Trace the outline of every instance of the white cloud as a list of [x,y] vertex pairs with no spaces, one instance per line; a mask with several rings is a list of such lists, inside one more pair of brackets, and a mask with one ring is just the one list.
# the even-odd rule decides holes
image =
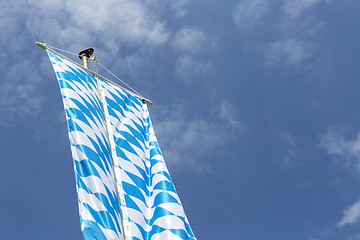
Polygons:
[[269,10],[270,2],[269,0],[243,0],[245,1],[240,1],[236,3],[235,7],[233,8],[232,15],[234,23],[236,24],[238,28],[242,28],[253,27],[260,22],[260,21],[264,16],[267,12]]
[[297,154],[295,150],[293,149],[288,149],[286,154],[284,158],[283,159],[283,164],[288,167],[290,167],[294,166],[294,161],[297,156]]
[[171,2],[171,6],[175,11],[175,16],[178,17],[184,17],[187,13],[186,6],[189,2],[189,0],[172,0]]
[[347,225],[352,225],[356,223],[360,220],[360,201],[356,201],[353,205],[347,207],[343,212],[343,218],[337,223],[337,227],[340,228],[341,228]]
[[[120,47],[125,44],[132,46],[151,49],[156,46],[164,45],[168,41],[170,34],[166,28],[166,22],[160,19],[150,6],[151,1],[131,0],[112,0],[99,2],[94,0],[87,1],[83,0],[63,0],[30,0],[26,1],[11,1],[3,2],[0,11],[2,19],[0,23],[0,48],[9,50],[0,53],[1,60],[0,64],[2,77],[0,84],[0,89],[3,93],[0,97],[0,121],[4,123],[11,118],[23,119],[37,115],[42,111],[44,96],[41,92],[40,76],[39,64],[35,64],[23,57],[25,52],[27,59],[34,58],[27,48],[29,44],[28,40],[43,41],[60,48],[64,48],[70,51],[78,51],[86,47],[95,46],[108,59],[112,59],[117,54]],[[138,56],[132,55],[123,59],[126,65],[132,64],[133,68],[139,67],[143,62]],[[44,74],[50,73],[48,58]],[[16,58],[17,64],[13,66],[7,65]],[[127,66],[129,72],[135,71]],[[36,50],[35,45],[31,46]]]
[[140,54],[132,54],[134,55],[129,55],[121,58],[117,58],[117,59],[113,61],[113,67],[123,74],[131,77],[131,79],[136,79],[140,77],[143,73],[144,72],[140,70],[147,64],[148,59]]
[[233,104],[226,100],[222,100],[221,102],[220,100],[220,115],[219,115],[222,120],[227,121],[233,127],[239,129],[244,129],[247,127],[241,120],[237,119],[236,114],[237,116],[236,110]]
[[15,64],[8,69],[7,73],[3,76],[3,80],[0,89],[1,94],[0,99],[0,124],[4,125],[11,124],[11,120],[19,119],[24,120],[29,117],[34,117],[40,112],[44,99],[40,90],[40,75],[33,63],[27,60]]
[[[312,36],[327,24],[323,21],[319,19],[313,12],[308,16],[301,18],[304,13],[321,2],[327,2],[330,0],[282,0],[280,4],[266,0],[245,0],[238,1],[232,11],[233,20],[237,27],[244,32],[248,31],[259,26],[266,28],[265,34],[271,31],[277,34],[278,38],[270,42],[267,37],[257,38],[261,40],[251,42],[252,49],[259,49],[260,46],[264,46],[265,66],[273,66],[286,64],[293,67],[302,64],[311,59],[315,55],[315,51],[317,44],[308,37]],[[303,67],[308,67],[311,65],[300,65]],[[271,21],[266,20],[271,17]],[[244,37],[242,41],[247,40]],[[270,15],[270,9],[272,13]]]
[[265,52],[266,65],[269,66],[278,64],[284,62],[289,65],[298,65],[306,60],[311,57],[311,51],[314,47],[313,44],[299,40],[295,39],[288,39],[283,41],[277,41],[269,44]]
[[284,158],[283,156],[283,160],[282,164],[288,167],[292,167],[300,164],[298,163],[300,162],[295,162],[295,161],[297,157],[297,153],[295,149],[295,148],[297,144],[295,139],[291,134],[286,131],[284,131],[279,134],[279,137],[285,140],[291,147],[287,149]]
[[355,233],[355,234],[346,238],[346,240],[360,240],[360,233]]
[[[0,13],[2,20],[0,23],[1,32],[0,30],[0,48],[5,50],[0,55],[0,72],[1,76],[0,87],[0,125],[8,125],[17,120],[24,120],[35,116],[40,113],[45,98],[41,92],[41,76],[39,68],[39,59],[34,60],[30,50],[24,48],[28,45],[29,33],[23,27],[27,14],[22,2],[16,1],[7,1],[2,3],[0,9]],[[31,46],[36,50],[35,44]]]
[[[343,126],[337,125],[330,125],[327,129],[325,133],[320,136],[320,141],[319,146],[325,149],[329,154],[340,157],[341,158],[337,160],[348,169],[355,170],[357,174],[360,174],[360,131],[354,137],[350,137],[346,136],[346,132]],[[360,200],[344,209],[342,219],[337,223],[337,227],[341,228],[347,225],[352,225],[358,223],[360,219]]]
[[296,187],[298,190],[304,190],[309,189],[312,185],[313,184],[311,180],[309,179],[307,180],[306,180],[297,184]]
[[[185,113],[185,110],[182,104],[177,104],[170,108],[162,108],[157,115],[162,117],[161,121],[154,122],[154,126],[160,145],[164,149],[163,153],[166,161],[170,167],[182,168],[199,173],[202,172],[212,173],[212,168],[214,163],[209,161],[208,157],[218,152],[224,146],[230,142],[239,132],[245,130],[245,124],[236,118],[234,111],[231,117],[225,119],[221,116],[218,118],[194,119],[188,120]],[[225,101],[219,101],[227,104],[227,109],[233,109],[230,103]],[[220,109],[225,108],[220,105]]]
[[350,169],[360,176],[360,132],[356,134],[356,136],[352,138],[346,137],[344,128],[338,125],[332,125],[327,128],[327,132],[322,135],[321,134],[319,146],[323,148],[330,154],[336,156],[341,158],[336,160],[346,168]]
[[107,49],[111,49],[116,52],[121,43],[126,43],[132,45],[139,45],[146,44],[155,46],[164,44],[168,40],[170,33],[165,30],[165,22],[158,19],[155,13],[151,11],[143,1],[137,0],[113,0],[100,2],[95,0],[57,1],[40,1],[28,0],[29,9],[28,13],[30,17],[27,23],[28,28],[41,40],[47,41],[51,44],[73,46],[78,47],[97,43]]
[[323,0],[283,0],[283,3],[282,8],[284,12],[286,15],[287,16],[293,19],[298,18],[303,12],[312,7],[319,2]]
[[280,133],[280,137],[284,139],[292,145],[294,146],[296,145],[296,141],[295,138],[286,131],[284,131]]
[[193,80],[195,78],[203,74],[210,69],[210,63],[205,63],[199,60],[195,59],[192,55],[205,51],[204,50],[207,46],[207,40],[204,34],[199,30],[194,28],[186,27],[181,29],[176,33],[172,46],[177,51],[183,53],[178,58],[176,64],[176,72],[179,77],[184,80],[186,84],[190,84]]
[[312,40],[314,35],[326,26],[326,22],[320,19],[317,11],[309,11],[313,8],[320,2],[328,2],[332,0],[283,0],[281,8],[280,21],[278,27],[284,35],[294,37],[295,35],[297,39],[301,39],[305,38],[309,39],[309,36],[312,36]]
[[201,160],[201,158],[218,145],[226,141],[226,134],[222,128],[219,129],[219,125],[213,123],[209,123],[203,120],[196,120],[188,122],[182,119],[172,119],[170,120],[166,120],[161,122],[156,125],[158,135],[161,140],[161,145],[167,150],[164,153],[166,160],[169,164],[189,168],[197,172],[211,172],[211,164]]
[[327,129],[326,133],[321,136],[319,146],[327,150],[328,153],[331,154],[340,156],[345,157],[353,157],[360,158],[360,133],[358,133],[355,139],[351,139],[349,140],[345,138],[345,131],[341,126],[335,125],[330,125]]
[[204,48],[206,44],[206,38],[204,34],[199,30],[192,28],[187,27],[179,30],[176,34],[174,38],[173,47],[177,50],[187,53],[192,53],[192,54],[201,52]]
[[7,56],[7,52],[11,52],[13,54],[14,52],[21,51],[23,47],[27,44],[23,29],[21,26],[24,20],[24,15],[22,11],[23,7],[19,1],[4,1],[1,3],[0,12],[1,19],[0,24],[0,40],[1,38],[0,45],[1,49],[5,49],[8,51],[1,51],[5,58]]
[[176,72],[179,77],[187,84],[191,84],[194,80],[197,77],[203,74],[210,69],[210,64],[199,61],[188,55],[181,55],[178,59],[176,63]]

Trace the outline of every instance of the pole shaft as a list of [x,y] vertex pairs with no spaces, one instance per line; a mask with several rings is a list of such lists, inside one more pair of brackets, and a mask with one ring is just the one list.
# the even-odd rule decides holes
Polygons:
[[82,59],[82,63],[84,68],[89,69],[88,58],[89,57],[83,56]]

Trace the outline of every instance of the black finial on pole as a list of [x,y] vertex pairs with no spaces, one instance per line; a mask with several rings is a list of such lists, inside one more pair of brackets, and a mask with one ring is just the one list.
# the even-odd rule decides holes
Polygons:
[[82,50],[78,55],[79,57],[82,61],[83,65],[85,68],[89,68],[88,64],[88,60],[94,52],[94,49],[92,48],[87,48],[89,49]]

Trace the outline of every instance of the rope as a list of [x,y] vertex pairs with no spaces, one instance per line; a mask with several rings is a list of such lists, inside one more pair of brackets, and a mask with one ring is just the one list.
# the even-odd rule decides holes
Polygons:
[[48,48],[55,49],[59,51],[66,52],[66,53],[71,54],[77,56],[78,56],[78,54],[65,50],[61,49],[51,46],[50,46],[46,44],[47,49]]
[[92,60],[94,61],[91,61],[93,69],[94,69],[95,77],[97,80],[98,78],[98,70],[96,64],[96,62],[98,62],[95,57],[96,56],[92,56],[91,59]]
[[142,95],[135,90],[127,84],[113,73],[104,66],[97,60],[95,59],[96,62],[103,68],[107,71],[114,77],[120,81],[126,86],[132,90],[134,92],[143,98]]

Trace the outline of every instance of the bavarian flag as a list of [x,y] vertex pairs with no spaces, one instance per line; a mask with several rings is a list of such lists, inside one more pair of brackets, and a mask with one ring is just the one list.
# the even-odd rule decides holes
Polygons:
[[146,104],[142,99],[111,82],[95,77],[85,69],[51,51],[47,50],[60,86],[67,122],[69,136],[73,159],[80,216],[81,229],[85,240],[117,239],[166,240],[195,239],[172,181],[157,142]]

